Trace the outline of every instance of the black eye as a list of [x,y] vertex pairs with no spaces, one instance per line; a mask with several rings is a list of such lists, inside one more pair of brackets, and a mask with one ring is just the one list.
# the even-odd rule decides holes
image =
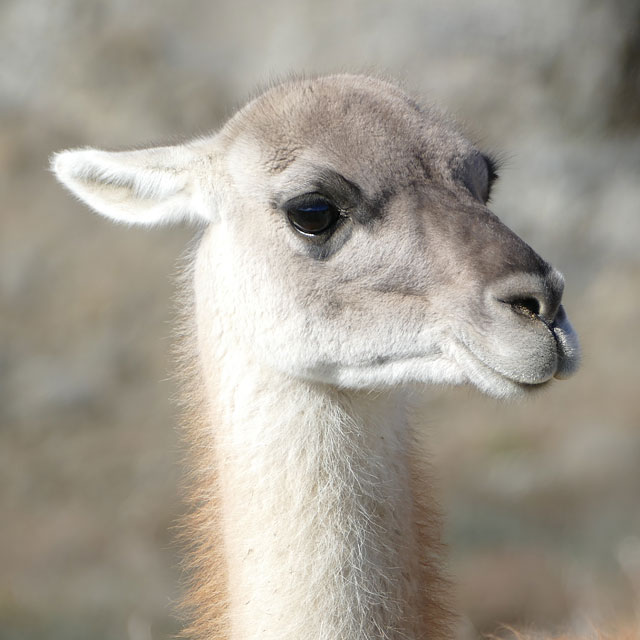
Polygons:
[[319,235],[327,231],[336,224],[340,217],[340,212],[336,206],[323,197],[315,194],[311,194],[294,200],[287,205],[285,209],[289,220],[293,227],[302,234],[309,235]]

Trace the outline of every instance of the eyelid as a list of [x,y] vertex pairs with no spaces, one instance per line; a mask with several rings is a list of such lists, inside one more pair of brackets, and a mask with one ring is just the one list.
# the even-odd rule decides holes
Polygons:
[[303,193],[288,199],[279,207],[285,211],[296,207],[300,208],[304,207],[305,201],[311,201],[314,197],[327,203],[328,206],[333,208],[338,212],[341,217],[346,217],[349,211],[347,207],[342,206],[332,198],[318,191]]
[[293,179],[293,176],[281,183],[281,191],[275,193],[272,202],[273,208],[284,209],[299,198],[315,195],[326,199],[344,215],[364,202],[362,192],[358,185],[332,169],[325,167],[314,167],[313,172]]

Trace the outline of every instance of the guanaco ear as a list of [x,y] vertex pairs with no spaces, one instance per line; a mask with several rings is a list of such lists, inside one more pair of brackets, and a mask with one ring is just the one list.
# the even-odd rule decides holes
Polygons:
[[211,203],[204,197],[202,182],[197,179],[201,161],[196,150],[184,145],[123,152],[108,152],[89,148],[63,151],[54,155],[51,160],[51,167],[60,182],[79,198],[100,214],[117,221],[132,224],[150,225],[199,220],[210,222],[214,216]]

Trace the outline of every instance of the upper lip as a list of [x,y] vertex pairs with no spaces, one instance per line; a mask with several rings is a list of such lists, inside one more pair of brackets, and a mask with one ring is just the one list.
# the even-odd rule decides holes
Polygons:
[[560,379],[566,378],[573,374],[578,367],[580,362],[580,347],[575,333],[570,324],[564,308],[560,306],[552,325],[549,327],[553,335],[556,344],[558,356],[558,364],[554,377]]

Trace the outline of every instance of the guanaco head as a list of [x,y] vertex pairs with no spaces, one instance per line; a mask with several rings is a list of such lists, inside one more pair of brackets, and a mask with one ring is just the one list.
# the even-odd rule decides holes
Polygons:
[[91,149],[64,151],[54,156],[52,166],[59,180],[97,212],[124,223],[154,225],[186,220],[206,226],[197,256],[196,296],[200,314],[215,321],[234,346],[265,365],[289,375],[345,387],[370,388],[408,383],[470,383],[495,397],[517,395],[573,373],[579,362],[579,345],[562,306],[563,277],[488,210],[487,202],[497,172],[493,161],[473,145],[448,119],[433,109],[419,105],[390,83],[362,76],[342,75],[287,82],[271,89],[245,106],[216,134],[181,145],[113,153]]

